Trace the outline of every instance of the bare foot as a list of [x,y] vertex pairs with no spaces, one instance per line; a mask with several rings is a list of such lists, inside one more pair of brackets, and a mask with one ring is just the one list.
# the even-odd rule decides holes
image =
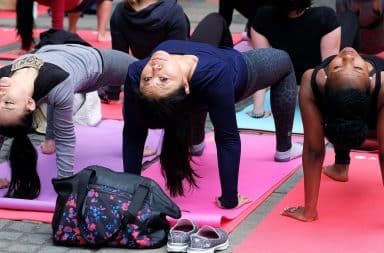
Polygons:
[[8,188],[10,181],[9,183],[8,179],[4,178],[0,178],[0,189]]
[[157,150],[154,148],[149,147],[145,147],[144,150],[143,155],[144,157],[148,156],[152,156],[152,155],[156,154]]
[[[250,202],[251,202],[251,200],[244,196],[240,195],[238,195],[238,205],[235,207],[233,208],[238,208]],[[218,197],[216,197],[216,205],[220,208],[225,209],[221,204],[221,203]]]
[[329,165],[324,167],[323,169],[323,173],[335,181],[346,182],[348,181],[348,170],[349,166],[346,164],[332,164],[334,165]]
[[285,208],[281,214],[281,215],[296,219],[297,220],[307,222],[313,221],[318,219],[317,211],[314,215],[307,216],[305,213],[305,208],[301,206],[296,206],[298,207],[293,207]]
[[97,41],[102,42],[106,42],[111,41],[111,36],[109,32],[105,32],[103,33],[98,33],[97,37]]
[[47,140],[46,140],[42,143],[41,144],[41,149],[42,153],[46,154],[50,154],[54,153],[56,148],[55,145],[55,141],[51,139]]

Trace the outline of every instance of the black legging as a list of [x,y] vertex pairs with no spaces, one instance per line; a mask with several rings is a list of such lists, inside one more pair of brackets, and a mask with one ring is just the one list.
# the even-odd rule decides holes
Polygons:
[[338,14],[338,18],[341,26],[341,49],[345,47],[352,47],[359,52],[360,48],[360,40],[359,25],[358,20],[355,14],[351,11],[350,10],[346,10],[345,12]]
[[266,4],[269,0],[220,0],[219,3],[219,14],[223,16],[229,27],[231,25],[233,13],[235,9],[236,10],[247,19],[246,30],[248,34],[249,32],[250,26],[253,19],[257,11],[261,6]]

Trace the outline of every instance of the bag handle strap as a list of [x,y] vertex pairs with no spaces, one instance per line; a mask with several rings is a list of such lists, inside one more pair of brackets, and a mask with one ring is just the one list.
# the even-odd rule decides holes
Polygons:
[[136,215],[143,205],[145,199],[148,194],[149,190],[149,189],[146,185],[140,184],[139,184],[137,189],[134,194],[133,198],[127,211],[122,221],[121,226],[121,227],[125,227],[128,223],[133,223],[139,225],[142,223],[138,220]]
[[119,228],[114,235],[111,236],[110,241],[114,241],[120,231],[126,227],[128,223],[132,223],[137,225],[140,226],[140,227],[142,231],[146,231],[147,229],[145,225],[144,225],[138,220],[136,215],[143,205],[145,199],[149,191],[148,187],[142,184],[139,184],[137,190],[136,190],[133,198],[128,209],[124,215],[124,217],[122,220]]
[[79,218],[82,219],[82,212],[85,199],[86,196],[88,192],[88,186],[91,180],[91,178],[94,178],[96,171],[89,169],[87,169],[83,171],[82,172],[79,176],[78,186],[78,194],[76,204]]

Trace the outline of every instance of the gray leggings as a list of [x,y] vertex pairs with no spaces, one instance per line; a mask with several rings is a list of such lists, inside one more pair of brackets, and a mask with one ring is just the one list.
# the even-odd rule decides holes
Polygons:
[[[271,105],[276,131],[276,150],[282,152],[291,149],[291,134],[293,123],[296,100],[297,89],[296,84],[296,80],[292,63],[288,54],[284,51],[271,48],[257,49],[242,53],[246,62],[248,73],[248,79],[247,86],[238,102],[250,96],[258,90],[271,87]],[[204,140],[204,126],[207,112],[205,112],[191,114],[192,128],[192,144],[196,145],[200,143]]]
[[97,83],[98,83],[97,87],[110,85],[112,86],[116,86],[120,87],[121,84],[125,82],[126,77],[129,65],[137,60],[136,58],[123,52],[117,50],[109,49],[98,49],[102,57],[103,65],[103,71],[98,79]]

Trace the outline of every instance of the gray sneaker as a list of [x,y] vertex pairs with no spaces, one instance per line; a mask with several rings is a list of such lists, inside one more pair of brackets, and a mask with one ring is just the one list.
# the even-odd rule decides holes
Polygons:
[[226,250],[229,246],[229,241],[228,236],[226,232],[220,228],[214,228],[210,226],[205,225],[196,233],[191,235],[191,240],[190,245],[187,249],[187,253],[213,253],[217,250]]
[[182,219],[178,220],[175,226],[173,226],[169,232],[168,236],[167,249],[168,252],[187,252],[187,249],[190,243],[190,236],[198,231],[198,226],[192,221],[188,219]]

